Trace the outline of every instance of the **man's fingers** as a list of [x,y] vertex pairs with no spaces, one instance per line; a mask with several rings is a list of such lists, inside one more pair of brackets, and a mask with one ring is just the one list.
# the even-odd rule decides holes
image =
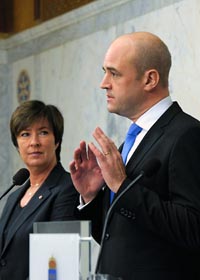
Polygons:
[[71,161],[73,162],[70,162],[69,167],[70,173],[73,174],[76,172],[76,168],[75,161]]

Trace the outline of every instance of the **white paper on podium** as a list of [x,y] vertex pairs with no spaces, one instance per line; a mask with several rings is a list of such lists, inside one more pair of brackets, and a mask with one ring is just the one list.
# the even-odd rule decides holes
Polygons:
[[54,257],[56,261],[57,280],[78,280],[79,276],[80,240],[79,234],[51,234],[30,234],[30,243],[29,274],[29,280],[48,280],[48,265],[50,257]]

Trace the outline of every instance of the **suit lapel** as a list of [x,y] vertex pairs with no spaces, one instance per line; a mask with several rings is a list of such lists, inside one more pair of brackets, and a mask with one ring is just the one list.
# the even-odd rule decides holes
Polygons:
[[136,170],[137,167],[144,157],[148,157],[147,156],[148,153],[165,132],[165,128],[169,125],[175,116],[182,111],[177,102],[174,102],[169,108],[160,118],[152,127],[147,133],[137,148],[126,166],[127,174],[131,173],[132,170]]
[[20,188],[11,194],[7,201],[5,211],[3,211],[1,221],[0,232],[0,236],[1,252],[2,250],[2,246],[4,247],[5,247],[5,243],[4,246],[2,245],[3,243],[3,233],[5,229],[6,225],[10,218],[10,216],[17,202],[20,198],[24,192],[25,192],[29,185],[29,180],[27,180]]
[[[20,214],[13,224],[10,227],[10,229],[7,236],[2,253],[5,251],[9,243],[16,232],[20,227],[32,214],[35,210],[39,208],[39,206],[45,202],[47,198],[51,195],[51,193],[50,189],[56,186],[60,176],[60,171],[59,171],[62,167],[62,166],[58,164],[53,170],[47,179],[44,183],[35,194],[29,202],[27,206],[23,208]],[[9,212],[6,217],[6,221],[4,223],[4,229],[6,224],[6,223],[9,218],[10,214],[12,211],[17,202],[19,202],[19,198],[25,190],[29,187],[30,183],[29,181],[28,181],[21,191],[21,192],[13,196],[12,201],[12,205],[9,205],[9,209],[8,212]]]

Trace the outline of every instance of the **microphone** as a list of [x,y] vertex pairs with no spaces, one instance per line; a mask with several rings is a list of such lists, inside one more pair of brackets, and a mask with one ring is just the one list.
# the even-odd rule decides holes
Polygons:
[[29,175],[29,171],[25,168],[21,168],[21,169],[17,171],[17,173],[13,176],[12,180],[13,178],[13,184],[1,195],[0,200],[15,186],[17,185],[21,185],[28,179],[30,174]]
[[145,177],[150,177],[156,172],[157,172],[161,165],[161,164],[160,160],[156,158],[153,158],[151,159],[145,163],[142,169],[138,175],[136,177],[115,199],[111,205],[107,213],[104,224],[101,241],[101,246],[99,251],[97,263],[96,267],[95,272],[98,273],[98,270],[101,252],[103,243],[105,236],[107,225],[112,212],[114,208],[114,207],[127,191],[139,181],[142,177],[147,176]]

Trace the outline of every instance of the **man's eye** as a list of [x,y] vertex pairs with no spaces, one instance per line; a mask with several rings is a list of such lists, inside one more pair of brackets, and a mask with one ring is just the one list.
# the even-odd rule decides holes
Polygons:
[[119,75],[115,72],[111,72],[111,74],[114,78],[115,77]]

